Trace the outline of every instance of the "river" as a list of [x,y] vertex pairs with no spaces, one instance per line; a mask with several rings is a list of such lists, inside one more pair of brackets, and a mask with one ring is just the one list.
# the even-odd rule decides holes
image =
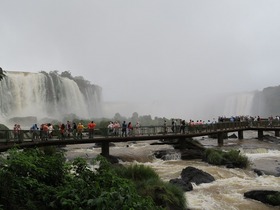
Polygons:
[[[247,199],[242,195],[246,192],[252,190],[280,190],[280,141],[278,138],[278,143],[269,141],[261,141],[257,139],[257,132],[251,131],[244,131],[244,140],[232,139],[225,140],[222,149],[238,149],[249,158],[251,164],[248,169],[231,169],[210,165],[200,160],[181,160],[178,153],[173,154],[166,160],[157,159],[153,157],[153,152],[158,150],[167,149],[172,149],[173,147],[169,145],[150,145],[153,141],[132,142],[116,143],[114,147],[110,147],[110,154],[121,158],[121,163],[125,165],[132,164],[144,164],[153,168],[160,176],[163,180],[168,181],[175,178],[179,178],[182,170],[188,166],[192,166],[202,170],[210,174],[215,178],[214,182],[195,186],[193,190],[185,193],[189,209],[194,210],[202,209],[213,210],[221,209],[238,210],[258,210],[279,209],[279,207],[273,207],[251,199]],[[68,160],[77,157],[93,158],[101,152],[101,148],[95,148],[93,144],[85,144],[81,145],[70,145],[66,147]],[[202,143],[205,147],[212,148],[218,147],[217,140],[206,137],[197,137],[196,139]],[[256,168],[260,170],[265,171],[265,175],[259,176],[252,170]],[[273,136],[274,133],[268,133],[263,133]]]

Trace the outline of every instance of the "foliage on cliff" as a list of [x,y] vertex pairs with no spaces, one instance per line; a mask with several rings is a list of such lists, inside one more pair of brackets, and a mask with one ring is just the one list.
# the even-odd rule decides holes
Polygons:
[[44,210],[69,209],[104,209],[108,210],[112,209],[162,209],[166,206],[156,204],[153,200],[151,194],[145,195],[140,195],[137,191],[135,184],[132,180],[118,176],[114,168],[101,156],[95,158],[90,166],[85,159],[78,158],[70,162],[66,162],[64,154],[60,152],[44,149],[30,149],[22,151],[14,149],[9,151],[7,155],[0,158],[0,178],[1,182],[0,189],[0,209],[19,209],[23,210],[38,209]]

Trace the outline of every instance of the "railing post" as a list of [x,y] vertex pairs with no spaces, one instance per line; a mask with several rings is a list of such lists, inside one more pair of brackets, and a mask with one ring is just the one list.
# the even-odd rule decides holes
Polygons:
[[109,158],[109,142],[105,141],[107,142],[103,141],[105,142],[102,142],[101,146],[102,152],[101,150],[101,155],[107,158],[108,156]]

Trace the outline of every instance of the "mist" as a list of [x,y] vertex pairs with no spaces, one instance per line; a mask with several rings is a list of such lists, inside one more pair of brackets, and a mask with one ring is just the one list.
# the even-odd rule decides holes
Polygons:
[[75,76],[82,76],[92,83],[102,87],[102,91],[104,103],[104,116],[110,116],[117,112],[126,116],[131,116],[133,112],[163,117],[200,118],[206,119],[224,113],[225,95],[260,90],[266,87],[279,85],[280,49],[280,0],[246,0],[226,1],[222,0],[170,1],[163,0],[147,1],[131,1],[127,0],[111,1],[83,0],[85,1],[65,0],[58,1],[50,0],[38,1],[34,0],[16,1],[1,1],[0,14],[0,30],[1,34],[0,45],[0,66],[6,71],[26,71],[31,72],[48,71],[69,71]]

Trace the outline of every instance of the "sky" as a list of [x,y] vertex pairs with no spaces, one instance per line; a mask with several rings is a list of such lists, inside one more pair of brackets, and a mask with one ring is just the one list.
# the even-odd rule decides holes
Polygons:
[[33,72],[58,70],[59,72],[70,71],[73,76],[82,76],[89,81],[102,87],[103,100],[106,104],[104,112],[112,114],[118,112],[124,115],[131,115],[135,111],[141,114],[150,114],[156,116],[176,117],[183,116],[187,118],[202,114],[202,109],[208,107],[210,112],[213,107],[207,102],[216,95],[237,92],[260,90],[266,87],[279,85],[280,71],[280,0],[176,0],[172,1],[162,0],[27,0],[0,0],[0,66],[6,71],[22,71]]

